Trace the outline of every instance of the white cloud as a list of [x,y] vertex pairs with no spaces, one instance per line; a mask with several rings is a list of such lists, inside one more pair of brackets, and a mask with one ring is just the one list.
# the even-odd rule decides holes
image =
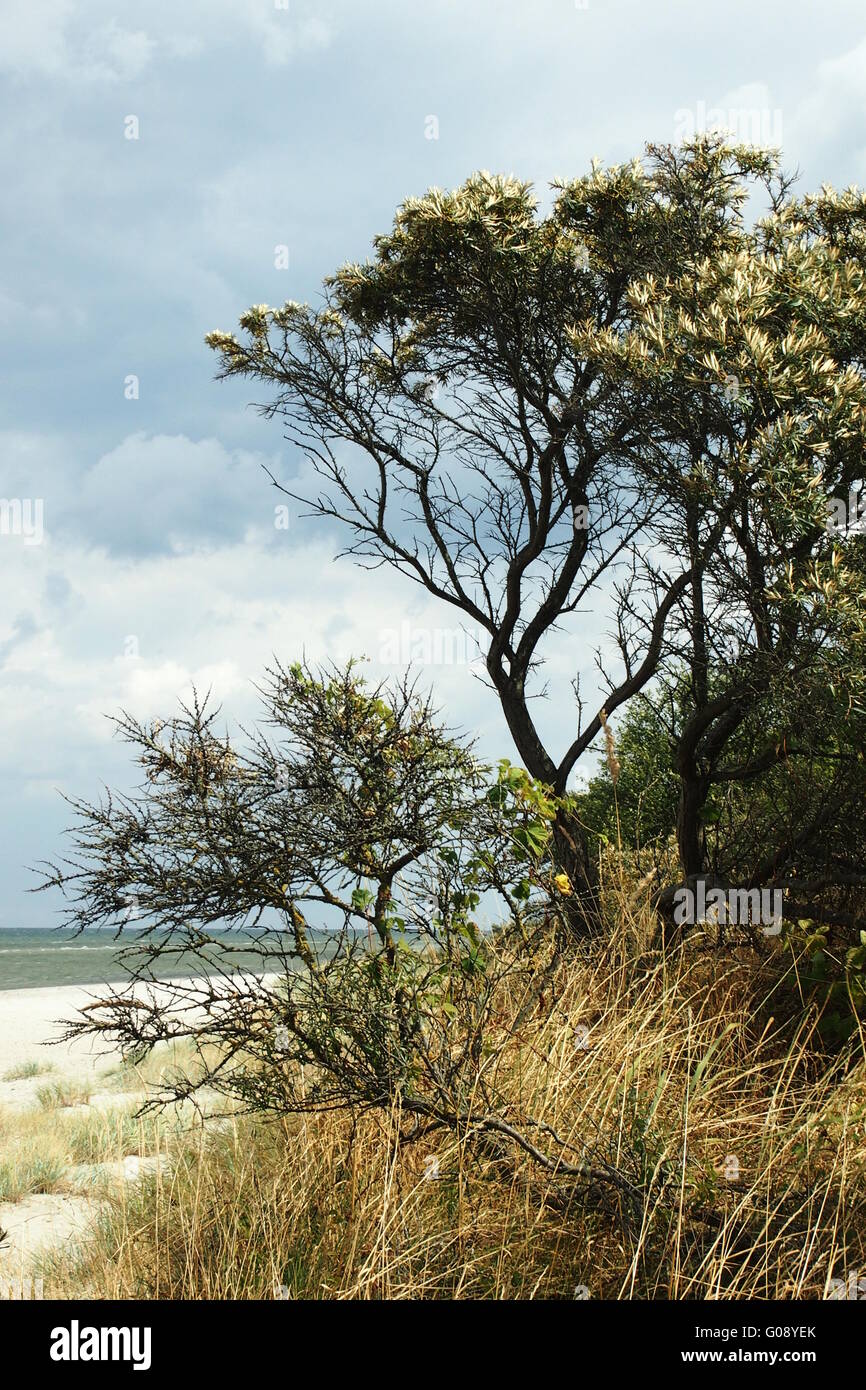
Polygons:
[[103,76],[110,81],[131,80],[139,76],[149,64],[157,48],[157,43],[143,30],[124,30],[113,20],[87,38],[82,47],[84,74],[94,77]]
[[[373,679],[394,674],[379,662],[383,629],[397,628],[410,610],[414,627],[456,625],[454,615],[381,570],[359,579],[350,562],[334,563],[332,543],[307,541],[290,532],[283,550],[241,540],[202,555],[154,556],[135,563],[61,540],[23,556],[5,537],[0,544],[0,583],[17,597],[9,618],[0,628],[0,642],[15,635],[15,615],[27,614],[7,652],[0,689],[0,766],[21,784],[44,778],[67,784],[71,769],[86,762],[100,779],[123,764],[101,751],[111,735],[109,715],[125,707],[143,719],[171,714],[193,685],[224,703],[227,722],[253,719],[259,703],[253,687],[274,654],[291,661],[305,654],[314,663],[368,655]],[[435,684],[451,720],[476,727],[496,712],[466,667],[422,669],[422,681]],[[69,576],[70,592],[57,603],[57,585],[47,581],[59,571]],[[504,730],[499,729],[497,748],[504,748]]]
[[254,41],[267,65],[283,66],[302,53],[328,46],[332,29],[321,17],[311,14],[296,16],[290,8],[277,8],[272,0],[187,0],[180,6],[167,0],[152,0],[147,9],[149,31],[123,28],[114,17],[114,6],[103,0],[92,0],[86,8],[73,5],[70,0],[0,0],[0,70],[22,78],[63,77],[73,81],[114,83],[136,79],[148,67],[159,49],[170,57],[193,60],[234,34]]
[[261,465],[275,466],[277,460],[243,451],[228,452],[216,439],[193,441],[185,436],[150,435],[140,432],[129,436],[104,456],[78,481],[72,513],[81,531],[107,550],[129,554],[181,549],[212,544],[220,537],[241,536],[251,524],[273,525],[273,507]]
[[284,66],[298,53],[327,47],[331,39],[331,32],[328,25],[315,16],[302,18],[299,22],[294,22],[289,9],[277,9],[272,2],[264,5],[258,0],[248,0],[245,9],[250,30],[258,38],[265,61],[274,66]]
[[866,38],[851,50],[837,57],[823,61],[818,65],[814,81],[795,109],[789,127],[791,149],[796,149],[802,158],[823,159],[830,148],[840,143],[850,151],[848,172],[851,179],[866,180],[866,108],[862,97],[866,86]]
[[62,437],[23,431],[0,432],[0,445],[6,497],[42,502],[43,525],[49,546],[82,542],[116,555],[129,557],[207,550],[254,534],[261,545],[276,541],[275,505],[288,505],[288,500],[269,486],[265,468],[274,473],[280,468],[281,450],[270,454],[240,449],[230,451],[214,438],[193,440],[185,435],[132,433],[88,466],[87,460]]
[[0,70],[20,77],[61,76],[77,80],[115,82],[135,78],[147,67],[157,46],[145,31],[124,29],[112,18],[94,26],[92,14],[84,16],[67,0],[0,0]]
[[71,0],[43,0],[39,3],[31,3],[27,0],[0,0],[0,70],[20,75],[41,74],[54,74],[62,68],[67,58],[65,30],[73,10]]

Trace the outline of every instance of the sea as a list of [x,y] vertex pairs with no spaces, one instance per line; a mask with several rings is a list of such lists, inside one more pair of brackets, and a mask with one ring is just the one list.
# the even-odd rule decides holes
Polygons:
[[[98,985],[123,982],[129,974],[119,956],[121,949],[134,944],[137,932],[125,928],[119,940],[111,930],[89,929],[76,934],[69,928],[1,928],[0,933],[0,991],[68,985]],[[185,978],[213,973],[198,956],[173,954],[156,963],[153,972],[154,978]],[[262,957],[254,948],[254,938],[240,930],[224,933],[226,939],[231,939],[233,968],[262,973]],[[243,949],[248,941],[250,950]]]

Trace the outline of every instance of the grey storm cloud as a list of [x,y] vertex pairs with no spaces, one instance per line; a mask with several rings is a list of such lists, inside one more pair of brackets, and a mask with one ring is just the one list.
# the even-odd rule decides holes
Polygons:
[[184,436],[148,435],[136,432],[98,460],[81,478],[73,500],[61,517],[82,536],[112,552],[127,555],[165,553],[241,539],[250,527],[273,530],[273,507],[270,503],[261,459],[245,451],[230,452],[216,439],[193,441]]

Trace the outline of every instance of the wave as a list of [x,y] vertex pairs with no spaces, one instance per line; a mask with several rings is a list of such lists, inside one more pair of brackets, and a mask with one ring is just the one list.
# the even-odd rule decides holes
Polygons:
[[117,943],[107,945],[89,946],[85,944],[79,945],[56,945],[44,947],[0,947],[0,955],[11,955],[55,954],[64,951],[113,951],[117,949]]

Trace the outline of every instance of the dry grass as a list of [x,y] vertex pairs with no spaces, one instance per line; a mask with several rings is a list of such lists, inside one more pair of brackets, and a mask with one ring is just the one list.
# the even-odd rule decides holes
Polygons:
[[79,1191],[82,1165],[89,1165],[94,1181],[101,1166],[116,1164],[128,1156],[148,1156],[156,1142],[160,1127],[154,1117],[137,1118],[130,1110],[105,1110],[70,1113],[59,1119],[49,1112],[36,1110],[0,1115],[0,1202],[14,1202],[35,1194]]
[[[85,1288],[101,1298],[304,1298],[823,1298],[832,1278],[866,1267],[866,1068],[862,1035],[843,1057],[823,1052],[816,1030],[817,1013],[778,990],[778,958],[758,964],[751,952],[694,947],[667,961],[646,951],[646,926],[624,896],[617,906],[621,928],[605,952],[563,967],[531,1019],[490,1062],[508,1098],[508,1118],[553,1155],[555,1131],[571,1164],[587,1159],[610,1173],[611,1183],[588,1183],[539,1166],[517,1150],[492,1150],[471,1137],[436,1132],[400,1142],[411,1127],[400,1114],[322,1114],[267,1124],[244,1117],[170,1141],[170,1162],[139,1184],[118,1190],[107,1202],[94,1235],[77,1255],[55,1256],[45,1270],[47,1293],[63,1297]],[[498,1022],[507,1034],[508,1000]],[[150,1147],[168,1142],[156,1132]]]
[[[148,1087],[155,1087],[178,1068],[192,1065],[186,1048],[174,1046],[159,1049],[140,1067],[125,1063],[104,1074],[99,1081],[101,1096],[95,1097],[97,1083],[93,1078],[65,1077],[36,1090],[36,1106],[24,1111],[0,1109],[0,1202],[17,1202],[34,1194],[89,1192],[116,1183],[118,1167],[128,1158],[152,1160],[166,1144],[179,1142],[202,1122],[193,1105],[174,1107],[170,1112],[137,1114],[136,1109],[144,1101]],[[91,1099],[100,1099],[106,1103],[90,1106]],[[27,1078],[42,1073],[27,1069]]]
[[74,1078],[64,1078],[45,1086],[38,1088],[36,1095],[37,1102],[42,1109],[48,1111],[87,1105],[93,1092],[93,1087],[91,1081]]

